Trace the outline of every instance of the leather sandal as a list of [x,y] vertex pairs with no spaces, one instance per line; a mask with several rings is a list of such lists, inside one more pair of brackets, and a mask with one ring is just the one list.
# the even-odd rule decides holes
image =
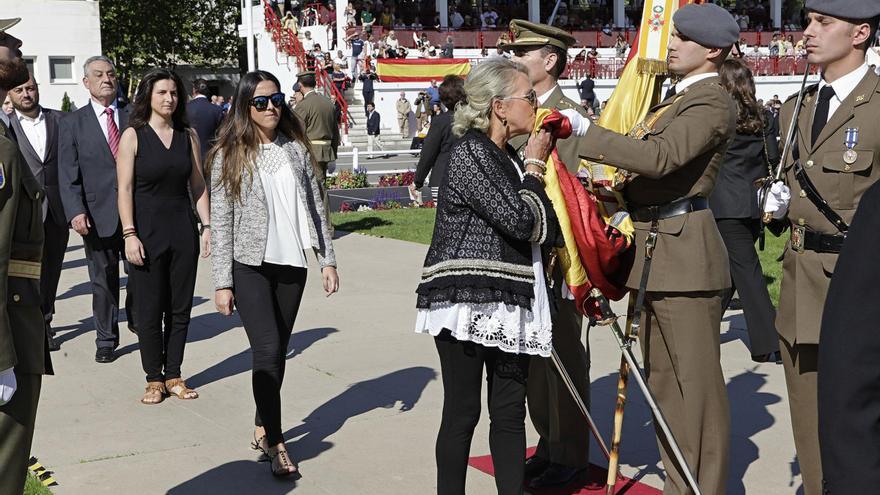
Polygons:
[[301,476],[296,465],[292,461],[287,450],[276,450],[274,455],[270,453],[267,453],[270,463],[270,469],[273,475],[273,476],[280,477],[295,476],[298,480]]
[[254,440],[251,444],[251,449],[260,452],[260,455],[257,462],[265,462],[269,460],[268,453],[268,446],[265,447],[262,445],[266,444],[266,436],[265,434],[257,438],[255,430],[254,435]]
[[187,387],[185,381],[179,377],[165,381],[165,388],[168,394],[176,396],[178,399],[187,400],[196,399],[200,396],[196,391]]
[[143,396],[141,400],[142,403],[148,405],[154,405],[163,401],[167,392],[163,382],[148,382]]

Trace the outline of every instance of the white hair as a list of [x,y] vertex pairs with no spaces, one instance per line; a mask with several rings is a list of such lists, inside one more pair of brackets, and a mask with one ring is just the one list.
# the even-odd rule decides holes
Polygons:
[[516,82],[515,74],[518,72],[528,76],[528,71],[522,64],[505,59],[491,59],[478,64],[476,68],[468,74],[463,87],[465,95],[465,100],[457,104],[453,124],[453,132],[456,136],[460,136],[470,129],[475,129],[485,133],[489,127],[492,104],[496,98],[510,96],[514,90]]

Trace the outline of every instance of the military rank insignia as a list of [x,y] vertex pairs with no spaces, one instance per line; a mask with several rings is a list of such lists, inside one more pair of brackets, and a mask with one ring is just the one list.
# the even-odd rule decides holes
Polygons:
[[843,159],[846,164],[853,164],[858,158],[858,154],[853,148],[858,144],[859,132],[859,128],[847,128],[845,132],[845,141],[846,151],[844,152]]

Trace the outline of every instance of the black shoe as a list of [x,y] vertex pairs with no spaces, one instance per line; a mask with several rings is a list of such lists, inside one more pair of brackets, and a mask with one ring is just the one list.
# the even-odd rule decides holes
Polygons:
[[526,459],[524,473],[526,479],[529,479],[539,477],[551,464],[547,459],[534,455]]
[[581,471],[581,469],[560,465],[553,462],[540,476],[531,480],[529,487],[533,489],[552,487],[565,486],[577,477]]
[[107,347],[102,347],[97,349],[95,357],[95,361],[98,363],[110,363],[114,361],[116,357],[113,348]]
[[52,334],[47,334],[47,346],[49,351],[52,352],[60,350],[60,347],[54,339]]
[[752,355],[752,361],[760,363],[775,362],[775,364],[782,365],[781,351],[775,351],[770,353],[762,355]]

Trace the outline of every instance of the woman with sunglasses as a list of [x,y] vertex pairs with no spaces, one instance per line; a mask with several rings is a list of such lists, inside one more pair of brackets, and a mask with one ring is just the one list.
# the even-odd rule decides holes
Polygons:
[[118,205],[126,258],[130,264],[129,277],[133,311],[137,316],[137,332],[143,369],[146,374],[147,388],[141,400],[144,404],[158,404],[169,394],[181,399],[195,399],[199,394],[188,387],[180,376],[195,286],[199,239],[190,199],[191,193],[200,217],[203,257],[210,253],[210,229],[208,197],[201,166],[198,137],[188,124],[186,114],[186,93],[179,75],[166,69],[154,69],[145,75],[138,86],[130,117],[130,126],[121,136],[117,159]]
[[525,453],[525,405],[526,383],[530,355],[549,357],[551,349],[551,320],[541,249],[556,244],[558,225],[543,184],[545,161],[553,145],[551,137],[543,130],[531,136],[525,150],[525,167],[508,141],[511,137],[531,133],[535,120],[536,99],[525,66],[503,59],[491,59],[476,66],[464,84],[465,100],[456,107],[452,132],[461,138],[451,151],[445,180],[440,183],[437,219],[418,291],[416,332],[433,335],[441,366],[444,394],[442,418],[436,445],[438,494],[463,494],[471,440],[481,412],[481,385],[484,367],[487,375],[490,424],[489,441],[496,473],[496,486],[499,494],[522,494]]
[[319,185],[314,174],[314,158],[302,121],[291,112],[276,77],[264,70],[247,73],[237,86],[232,106],[218,133],[217,142],[208,157],[211,182],[211,215],[214,222],[212,245],[216,308],[221,314],[230,315],[236,305],[253,352],[252,386],[256,405],[255,429],[253,447],[268,456],[272,473],[277,476],[299,475],[298,468],[286,451],[281,428],[281,390],[288,344],[305,286],[307,262],[304,249],[311,248],[316,252],[326,295],[334,294],[339,287],[335,258]]

